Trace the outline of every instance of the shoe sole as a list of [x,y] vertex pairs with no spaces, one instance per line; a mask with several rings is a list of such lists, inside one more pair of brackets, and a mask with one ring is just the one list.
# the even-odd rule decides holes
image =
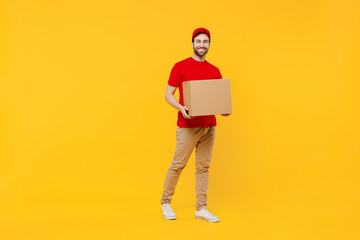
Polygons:
[[166,219],[171,220],[176,220],[176,217],[168,217],[162,216]]
[[195,217],[195,218],[205,220],[209,222],[215,223],[221,221],[219,220],[211,220],[204,217],[196,216]]

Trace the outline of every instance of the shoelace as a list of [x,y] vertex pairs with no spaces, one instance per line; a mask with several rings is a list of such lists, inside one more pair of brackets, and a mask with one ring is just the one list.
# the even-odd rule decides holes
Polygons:
[[200,211],[203,211],[205,215],[209,216],[210,217],[216,217],[210,213],[206,208],[207,207],[204,208]]
[[164,207],[164,211],[168,214],[170,214],[174,215],[174,213],[169,205],[165,205]]

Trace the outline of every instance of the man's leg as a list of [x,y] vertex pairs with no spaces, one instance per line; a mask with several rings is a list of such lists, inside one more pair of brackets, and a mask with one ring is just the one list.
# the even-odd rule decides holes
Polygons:
[[171,164],[168,170],[165,181],[164,185],[164,189],[161,200],[162,204],[166,203],[170,203],[174,194],[177,183],[181,173],[183,169],[186,165],[190,157],[192,152],[203,133],[202,128],[182,128],[178,127],[176,133],[176,147],[174,156]]
[[215,138],[215,132],[216,128],[217,127],[213,126],[205,129],[208,129],[203,134],[196,146],[196,157],[195,155],[196,161],[196,198],[197,202],[195,206],[198,211],[207,205],[207,196],[209,176],[209,169],[210,163],[212,159],[212,155]]

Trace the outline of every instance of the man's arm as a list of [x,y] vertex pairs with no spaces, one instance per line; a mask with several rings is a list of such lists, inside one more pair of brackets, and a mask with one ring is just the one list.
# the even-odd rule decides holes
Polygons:
[[172,106],[177,109],[181,112],[184,118],[188,119],[192,119],[193,117],[188,116],[188,115],[186,111],[190,110],[185,106],[182,106],[177,100],[174,95],[174,93],[176,89],[177,88],[168,84],[166,89],[165,96],[166,101]]

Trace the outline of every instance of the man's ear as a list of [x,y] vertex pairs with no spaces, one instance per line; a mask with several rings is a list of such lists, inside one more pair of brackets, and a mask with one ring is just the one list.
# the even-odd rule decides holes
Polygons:
[[192,48],[194,48],[194,43],[192,41]]

